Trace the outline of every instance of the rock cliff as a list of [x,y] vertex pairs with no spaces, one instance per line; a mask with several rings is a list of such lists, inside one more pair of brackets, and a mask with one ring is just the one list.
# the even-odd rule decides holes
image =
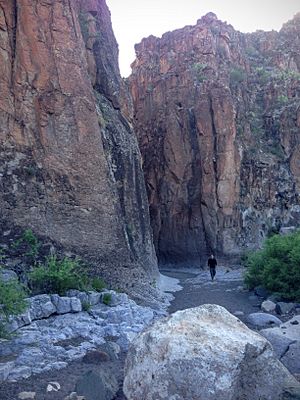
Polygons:
[[0,219],[1,233],[9,238],[15,230],[31,228],[36,235],[56,243],[64,249],[89,261],[97,273],[101,273],[108,282],[114,282],[120,288],[131,286],[137,278],[152,281],[157,272],[157,263],[150,229],[147,200],[138,145],[130,123],[132,108],[128,91],[119,74],[118,61],[118,47],[112,31],[109,11],[104,0],[49,0],[45,1],[17,0],[12,1],[0,0],[0,204],[1,214]]
[[134,122],[143,158],[143,165],[148,194],[155,245],[161,262],[172,261],[198,260],[213,250],[222,255],[239,255],[244,249],[257,247],[265,236],[273,231],[298,226],[300,222],[299,187],[300,143],[300,100],[300,14],[283,26],[280,32],[258,32],[251,34],[243,34],[218,19],[215,14],[210,13],[197,21],[196,25],[166,33],[160,38],[151,36],[136,46],[136,59],[132,66],[132,74],[129,79],[134,105]]

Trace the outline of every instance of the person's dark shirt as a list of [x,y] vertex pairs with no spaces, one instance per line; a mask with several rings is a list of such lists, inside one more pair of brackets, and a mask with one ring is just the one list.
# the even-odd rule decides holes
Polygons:
[[211,267],[216,267],[217,263],[217,262],[216,258],[209,258],[208,261],[208,265],[211,269]]

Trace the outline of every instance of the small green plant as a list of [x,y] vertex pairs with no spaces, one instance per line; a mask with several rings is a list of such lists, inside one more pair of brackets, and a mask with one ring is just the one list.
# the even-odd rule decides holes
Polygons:
[[155,288],[157,287],[157,282],[158,281],[154,280],[151,282],[151,286]]
[[39,251],[40,244],[37,238],[33,233],[31,229],[27,229],[23,234],[22,239],[25,243],[27,243],[29,247],[29,251],[26,254],[26,255],[34,257],[38,254],[38,249]]
[[[4,248],[0,248],[0,262],[1,262],[6,259],[7,255],[5,254],[5,250]],[[1,264],[0,267],[1,269]]]
[[112,295],[109,293],[105,293],[102,298],[102,300],[103,304],[108,305],[110,305],[112,301]]
[[251,289],[258,285],[262,285],[271,292],[280,294],[284,299],[291,300],[300,301],[300,231],[287,235],[280,235],[276,234],[266,239],[261,250],[249,254],[246,261],[246,265],[248,269],[245,278],[246,285]]
[[279,95],[277,98],[277,103],[280,105],[284,105],[288,103],[289,101],[288,97],[285,95]]
[[82,303],[82,307],[83,311],[88,312],[91,310],[91,304],[87,301],[83,301]]
[[257,58],[257,57],[259,54],[259,52],[252,46],[250,46],[245,49],[246,54],[250,57]]
[[26,297],[26,293],[23,287],[16,281],[5,282],[0,279],[0,337],[9,337],[9,336],[5,328],[5,326],[8,321],[10,316],[14,316],[21,313],[25,310],[26,306],[25,297]]
[[198,63],[200,62],[193,64],[193,70],[195,74],[197,79],[200,83],[204,82],[207,78],[205,75],[205,71],[208,67],[208,65],[203,63]]
[[104,291],[103,290],[106,286],[105,282],[100,278],[98,277],[93,277],[91,281],[91,288],[98,292]]
[[43,293],[57,293],[60,295],[64,295],[68,289],[88,290],[89,286],[89,279],[85,273],[84,273],[78,260],[73,260],[67,257],[59,260],[55,255],[47,257],[45,265],[39,265],[33,269],[33,270],[29,275],[30,286],[34,294]]
[[246,75],[245,71],[241,68],[239,67],[235,67],[237,68],[233,68],[230,73],[230,82],[232,86],[236,86],[239,84],[240,84],[246,80]]
[[82,12],[80,13],[79,14],[79,23],[81,30],[82,36],[84,40],[84,42],[87,42],[89,35],[89,31],[87,14]]
[[20,238],[12,243],[12,248],[16,249],[25,244],[27,248],[27,250],[24,255],[35,258],[38,254],[40,244],[37,238],[31,229],[26,229],[28,230],[25,230]]
[[277,144],[270,148],[270,152],[274,155],[279,158],[283,158],[284,156],[284,152],[280,144]]
[[269,72],[262,66],[258,67],[255,70],[256,75],[261,83],[265,84],[269,81],[270,81],[272,76],[270,72]]
[[29,166],[25,167],[24,168],[25,172],[29,175],[27,176],[35,176],[36,172],[36,167],[32,165]]

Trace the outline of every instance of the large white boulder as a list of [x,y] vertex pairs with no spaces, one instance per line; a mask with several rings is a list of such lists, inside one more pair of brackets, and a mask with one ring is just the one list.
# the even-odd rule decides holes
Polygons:
[[237,318],[232,315],[223,307],[215,305],[205,305],[198,307],[177,312],[167,318],[157,321],[138,336],[133,342],[129,350],[125,365],[124,393],[129,400],[197,400],[251,400],[255,399],[274,400],[281,399],[287,387],[292,388],[300,393],[300,385],[280,362],[276,358],[268,341],[260,335],[250,330]]

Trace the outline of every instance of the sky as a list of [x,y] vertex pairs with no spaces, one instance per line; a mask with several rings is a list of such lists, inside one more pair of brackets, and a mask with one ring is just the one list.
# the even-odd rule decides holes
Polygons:
[[121,75],[127,77],[131,72],[130,64],[135,60],[134,44],[139,43],[142,38],[152,35],[160,37],[166,32],[181,28],[187,25],[195,25],[198,19],[209,12],[213,12],[217,15],[219,19],[225,21],[236,29],[242,32],[253,32],[259,29],[266,30],[279,30],[283,23],[291,19],[296,13],[300,11],[300,0],[294,0],[183,0],[106,0],[106,1],[111,12],[113,29],[119,46],[119,60]]

